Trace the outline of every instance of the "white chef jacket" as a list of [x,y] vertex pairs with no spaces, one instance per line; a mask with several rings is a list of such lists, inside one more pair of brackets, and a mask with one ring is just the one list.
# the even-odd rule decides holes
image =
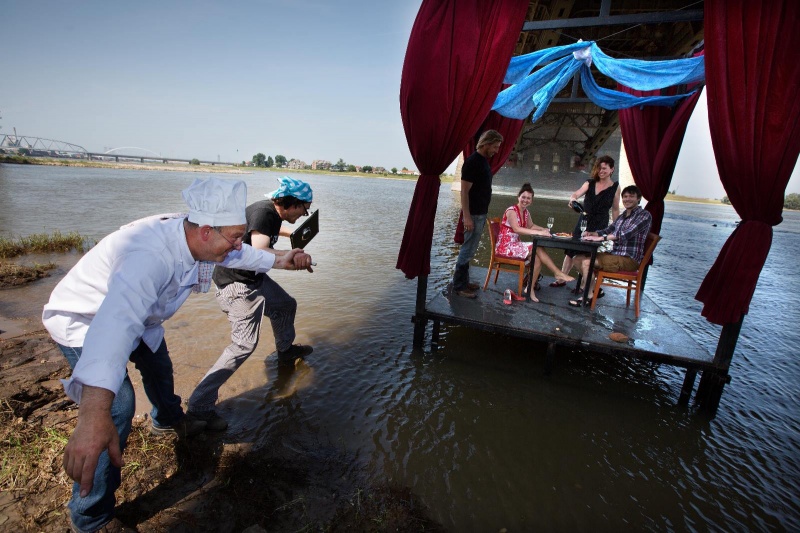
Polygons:
[[[127,362],[132,351],[143,341],[155,352],[164,338],[163,322],[172,316],[185,301],[198,281],[198,263],[190,253],[183,225],[183,218],[162,219],[152,218],[127,226],[105,237],[83,257],[57,285],[44,309],[42,319],[45,327],[56,342],[69,347],[82,347],[82,354],[69,380],[62,380],[67,395],[76,402],[80,401],[83,385],[105,388],[116,394],[125,378]],[[228,267],[265,272],[272,268],[275,258],[273,254],[245,245],[241,249],[230,252],[225,261],[218,264]]]

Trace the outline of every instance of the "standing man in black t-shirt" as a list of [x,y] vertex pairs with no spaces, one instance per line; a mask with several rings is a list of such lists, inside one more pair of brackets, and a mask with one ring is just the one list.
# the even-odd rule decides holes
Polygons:
[[[269,317],[273,329],[279,364],[293,364],[297,358],[305,357],[314,351],[312,347],[293,343],[295,338],[294,322],[297,306],[297,301],[267,275],[243,270],[232,269],[216,266],[212,279],[217,287],[216,298],[232,326],[231,343],[203,378],[189,398],[188,409],[194,417],[207,421],[205,430],[220,431],[226,430],[228,423],[214,409],[218,396],[219,389],[238,368],[253,352],[258,344],[261,321],[264,315]],[[294,223],[302,216],[307,216],[312,200],[312,189],[307,183],[285,176],[278,179],[280,185],[278,189],[266,195],[268,199],[255,202],[246,208],[247,227],[242,241],[258,249],[268,250],[279,257],[289,250],[276,250],[272,247],[277,242],[283,221]]]
[[469,281],[469,265],[476,252],[485,224],[492,193],[492,175],[489,160],[498,152],[503,139],[502,135],[494,130],[487,130],[480,136],[475,152],[466,159],[461,169],[461,206],[463,214],[464,232],[464,240],[458,256],[452,286],[452,292],[457,295],[468,298],[476,298],[479,285]]

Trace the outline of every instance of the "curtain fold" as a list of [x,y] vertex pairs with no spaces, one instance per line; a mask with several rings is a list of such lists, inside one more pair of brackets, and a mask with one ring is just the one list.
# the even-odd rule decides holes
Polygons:
[[704,303],[702,315],[715,324],[736,323],[746,314],[772,241],[772,227],[780,223],[786,186],[800,151],[800,64],[796,57],[800,42],[800,3],[795,0],[705,0],[705,46],[707,91],[710,132],[720,177],[728,197],[742,220],[723,247],[717,259],[699,288],[695,298]]
[[430,255],[440,182],[439,176],[455,158],[488,115],[504,76],[528,8],[528,2],[521,0],[424,0],[417,15],[409,40],[403,68],[400,90],[400,111],[410,152],[421,174],[414,193],[396,266],[409,278],[430,274]]
[[[660,234],[664,211],[664,199],[669,189],[688,122],[699,98],[700,94],[699,90],[672,108],[648,106],[623,109],[618,112],[620,127],[634,181],[648,202],[645,208],[652,214],[651,232]],[[660,95],[662,91],[638,91],[618,84],[618,90],[636,96]]]

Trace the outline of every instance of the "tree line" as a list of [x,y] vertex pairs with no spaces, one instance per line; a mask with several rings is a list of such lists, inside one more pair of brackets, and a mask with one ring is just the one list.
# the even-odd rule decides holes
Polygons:
[[[282,155],[276,155],[273,161],[273,158],[262,153],[258,153],[253,156],[251,160],[254,166],[259,167],[269,168],[274,166],[279,167],[285,166],[288,162],[286,157]],[[337,162],[331,165],[330,170],[342,172],[358,172],[356,165],[346,163],[341,157]],[[361,172],[372,173],[375,167],[368,165],[361,166]],[[392,174],[397,174],[398,170],[395,166],[390,170]],[[306,169],[310,169],[310,165],[306,165]],[[402,167],[404,171],[409,169]]]
[[[784,199],[784,208],[792,210],[800,210],[800,194],[796,193],[791,193],[786,195]],[[723,204],[730,204],[731,202],[727,196],[723,196],[721,200]]]
[[271,156],[266,156],[262,153],[257,153],[252,157],[252,161],[255,166],[260,167],[269,167],[276,166],[280,167],[286,165],[287,161],[286,157],[282,155],[276,155],[274,161]]

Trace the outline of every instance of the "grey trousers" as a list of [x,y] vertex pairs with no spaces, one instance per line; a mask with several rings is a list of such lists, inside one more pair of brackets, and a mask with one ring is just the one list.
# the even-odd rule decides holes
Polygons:
[[213,410],[218,398],[219,389],[253,352],[258,345],[262,316],[268,316],[271,322],[277,351],[284,351],[290,348],[295,338],[295,330],[294,323],[297,306],[296,300],[265,274],[262,283],[250,285],[234,282],[217,291],[215,296],[221,308],[226,314],[231,325],[231,342],[192,393],[188,402],[189,411],[202,412]]

